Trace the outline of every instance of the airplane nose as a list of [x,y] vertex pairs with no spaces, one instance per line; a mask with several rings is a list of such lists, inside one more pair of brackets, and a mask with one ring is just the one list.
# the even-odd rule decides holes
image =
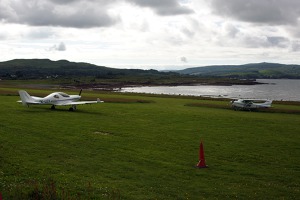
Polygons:
[[71,95],[72,98],[75,99],[79,100],[81,97],[82,96],[76,95]]

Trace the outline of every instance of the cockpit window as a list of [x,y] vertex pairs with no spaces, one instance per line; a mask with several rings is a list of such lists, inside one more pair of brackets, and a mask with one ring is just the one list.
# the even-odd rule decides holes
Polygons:
[[59,96],[58,95],[54,95],[54,98],[59,98]]
[[64,97],[70,97],[68,94],[61,92],[59,94]]

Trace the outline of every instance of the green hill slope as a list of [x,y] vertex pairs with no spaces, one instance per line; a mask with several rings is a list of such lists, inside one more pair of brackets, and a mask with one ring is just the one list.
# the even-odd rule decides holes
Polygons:
[[185,74],[203,76],[220,77],[243,78],[300,78],[300,65],[287,65],[275,63],[255,63],[257,64],[234,65],[224,65],[208,66],[202,67],[188,68],[183,70],[177,71],[178,73]]
[[124,69],[119,69],[100,66],[95,65],[87,63],[79,62],[70,62],[66,60],[53,61],[48,59],[16,59],[4,62],[0,62],[0,77],[5,77],[28,78],[43,78],[47,76],[75,76],[79,77],[84,76],[94,76],[103,78],[108,77],[115,75],[133,75],[158,74],[162,73],[155,70]]

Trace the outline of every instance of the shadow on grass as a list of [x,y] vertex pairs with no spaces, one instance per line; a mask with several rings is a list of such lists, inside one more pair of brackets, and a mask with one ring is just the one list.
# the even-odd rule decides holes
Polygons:
[[77,109],[74,111],[69,111],[69,108],[58,108],[52,109],[48,107],[32,107],[28,108],[23,108],[19,110],[19,112],[26,113],[74,113],[74,114],[78,113],[87,114],[98,115],[102,115],[102,113],[100,112],[90,111],[82,109]]

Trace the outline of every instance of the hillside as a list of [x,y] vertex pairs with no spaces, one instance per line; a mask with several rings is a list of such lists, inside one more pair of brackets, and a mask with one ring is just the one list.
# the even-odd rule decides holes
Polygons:
[[201,67],[189,68],[182,70],[177,71],[178,73],[183,74],[195,75],[199,76],[212,77],[218,77],[241,78],[292,78],[296,79],[300,78],[300,65],[287,65],[275,63],[255,63],[257,64],[234,65],[223,65],[209,66]]
[[87,63],[78,62],[70,62],[66,60],[53,61],[48,59],[17,59],[4,62],[0,62],[0,77],[8,78],[12,78],[12,77],[17,79],[22,78],[26,79],[43,78],[51,76],[53,77],[66,76],[71,77],[69,76],[79,77],[86,76],[90,76],[104,78],[109,78],[113,76],[120,75],[135,75],[156,74],[160,74],[162,73],[155,70],[122,69],[110,68],[109,67],[99,66]]
[[209,78],[193,76],[186,74],[181,74],[173,72],[161,72],[156,70],[126,69],[120,69],[94,65],[93,64],[78,62],[72,62],[65,60],[54,61],[47,59],[16,59],[4,62],[0,62],[0,79],[5,80],[42,80],[47,83],[80,87],[83,88],[87,87],[88,88],[94,87],[95,88],[111,88],[138,85],[173,85],[171,86],[180,85],[191,85],[200,84],[221,85],[244,84],[257,84],[253,81],[249,81],[225,78]]
[[[0,62],[0,77],[3,79],[40,79],[52,77],[90,77],[108,79],[119,77],[133,77],[141,76],[139,77],[147,76],[164,78],[172,76],[173,77],[181,77],[174,72],[160,72],[156,70],[125,69],[110,68],[103,66],[99,66],[87,63],[79,62],[72,62],[65,60],[54,61],[47,59],[16,59],[11,61]],[[300,65],[287,65],[275,63],[254,63],[256,64],[234,65],[220,65],[200,67],[189,68],[182,70],[174,71],[182,75],[194,75],[202,77],[212,77],[233,78],[242,79],[271,78],[290,78],[295,79],[300,78]]]
[[288,65],[268,63],[264,63],[240,65],[225,65],[190,68],[184,70],[169,72],[161,72],[156,70],[124,69],[111,68],[103,66],[99,66],[87,63],[79,62],[72,62],[65,60],[54,61],[47,59],[16,59],[4,62],[0,62],[0,79],[5,80],[41,80],[48,84],[54,84],[63,85],[67,87],[94,88],[103,88],[108,89],[119,88],[129,86],[138,86],[142,85],[147,86],[168,85],[168,86],[205,84],[206,85],[241,85],[258,84],[254,79],[265,78],[283,78],[300,79],[300,65]]

